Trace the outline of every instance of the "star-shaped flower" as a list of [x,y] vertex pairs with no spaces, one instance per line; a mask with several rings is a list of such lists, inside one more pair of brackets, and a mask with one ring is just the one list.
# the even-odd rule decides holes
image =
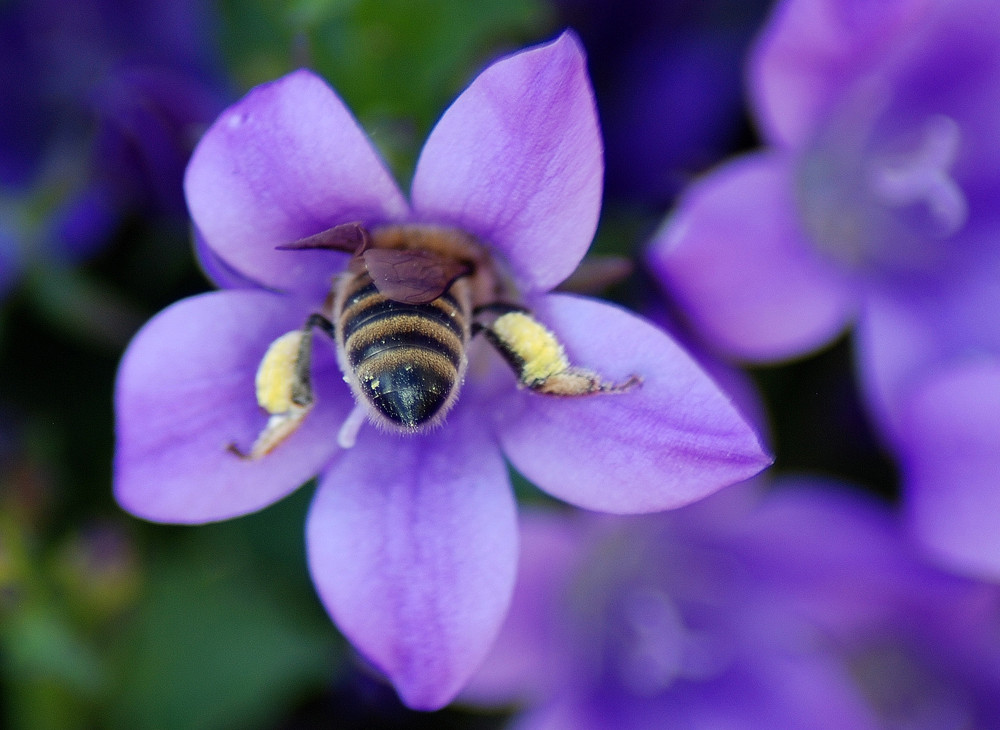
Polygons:
[[[364,655],[387,674],[409,706],[434,709],[450,701],[486,653],[507,609],[517,565],[517,516],[504,457],[541,488],[575,505],[613,512],[641,512],[676,507],[754,474],[769,462],[756,437],[720,390],[672,340],[648,323],[616,307],[582,297],[547,293],[576,269],[595,231],[601,198],[602,152],[594,102],[579,42],[568,32],[553,42],[517,53],[488,67],[442,116],[422,150],[408,203],[348,110],[324,82],[304,69],[253,90],[219,118],[201,141],[186,173],[186,192],[203,260],[224,291],[192,297],[161,312],[137,335],[124,356],[117,383],[116,496],[126,510],[155,521],[194,523],[225,519],[259,510],[319,474],[306,532],[310,569],[321,598],[338,626]],[[258,440],[270,417],[255,402],[255,373],[270,346],[323,311],[333,279],[350,261],[343,253],[304,247],[351,230],[377,247],[394,230],[408,243],[443,229],[477,242],[476,272],[503,279],[551,339],[554,332],[570,363],[607,383],[625,383],[636,374],[642,385],[575,397],[554,397],[525,388],[482,336],[470,339],[465,382],[441,426],[412,433],[361,424],[352,448],[338,446],[338,434],[356,407],[332,342],[318,332],[310,357],[311,404],[292,434],[247,459],[233,453]],[[281,373],[282,357],[267,355]],[[367,258],[355,255],[352,271]]]

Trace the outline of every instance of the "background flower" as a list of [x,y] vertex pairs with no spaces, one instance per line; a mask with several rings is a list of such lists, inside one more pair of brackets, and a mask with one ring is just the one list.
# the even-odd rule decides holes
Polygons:
[[756,26],[760,23],[769,4],[759,1],[711,0],[705,3],[686,0],[608,2],[604,0],[561,0],[555,4],[561,20],[579,32],[588,52],[589,64],[596,91],[607,153],[606,197],[608,205],[637,207],[637,203],[651,210],[662,210],[695,174],[701,172],[745,142],[741,61]]
[[[519,728],[702,727],[712,722],[730,727],[856,728],[989,726],[999,709],[990,690],[1000,673],[992,627],[998,606],[997,588],[952,577],[921,564],[885,507],[836,485],[802,482],[777,485],[766,495],[756,486],[735,487],[676,512],[629,519],[539,512],[523,515],[521,568],[511,612],[491,655],[464,695],[467,702],[514,703],[527,709],[512,724]],[[949,649],[927,653],[943,641]]]
[[184,212],[180,181],[186,161],[202,129],[220,111],[226,95],[218,57],[208,39],[212,14],[203,3],[78,2],[74,0],[17,1],[5,3],[0,16],[3,85],[10,103],[0,125],[0,183],[6,197],[43,199],[50,225],[35,233],[28,226],[22,246],[41,246],[45,252],[75,259],[86,258],[108,243],[118,225],[131,216],[148,213],[178,217]]
[[[691,187],[653,244],[648,261],[699,333],[719,352],[748,361],[769,362],[804,355],[828,343],[857,318],[858,370],[872,417],[904,462],[952,456],[926,439],[923,454],[911,453],[913,439],[900,426],[900,417],[943,370],[969,365],[998,349],[998,221],[993,200],[998,189],[996,129],[1000,117],[992,99],[1000,95],[1000,54],[993,5],[973,0],[957,3],[911,1],[879,5],[818,0],[790,0],[777,5],[750,58],[750,92],[766,148],[734,160]],[[984,552],[984,543],[944,545],[944,533],[963,534],[958,510],[933,517],[924,509],[918,529],[959,568],[996,571],[999,544]],[[961,500],[992,500],[986,471],[963,482]],[[930,482],[924,470],[919,491],[954,492],[951,481]],[[951,440],[941,427],[937,442]]]

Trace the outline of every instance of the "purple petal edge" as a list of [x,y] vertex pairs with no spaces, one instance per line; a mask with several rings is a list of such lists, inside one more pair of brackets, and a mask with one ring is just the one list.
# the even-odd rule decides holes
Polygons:
[[388,676],[406,704],[415,709],[433,710],[450,703],[485,656],[500,627],[512,593],[517,561],[517,530],[515,504],[503,462],[494,444],[477,422],[478,412],[460,405],[439,432],[414,436],[389,435],[366,425],[357,443],[324,477],[308,516],[307,537],[310,570],[321,598],[337,625],[358,649]]
[[512,55],[491,65],[459,96],[433,129],[418,160],[411,193],[415,211],[422,220],[451,223],[484,238],[504,255],[520,285],[527,290],[549,290],[572,273],[590,245],[598,222],[603,184],[603,152],[594,99],[580,42],[569,30],[554,41]]

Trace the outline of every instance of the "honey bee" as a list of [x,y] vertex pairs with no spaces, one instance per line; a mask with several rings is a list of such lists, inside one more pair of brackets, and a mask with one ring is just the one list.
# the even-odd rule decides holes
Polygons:
[[301,329],[284,334],[272,343],[262,359],[256,378],[257,401],[270,419],[248,452],[229,446],[241,458],[256,459],[266,455],[298,428],[314,403],[310,372],[313,330],[320,329],[335,341],[338,362],[357,404],[338,434],[338,443],[345,448],[352,446],[359,428],[367,419],[389,431],[420,432],[440,424],[458,396],[468,365],[467,349],[472,337],[481,333],[511,366],[521,386],[545,395],[570,396],[622,392],[641,382],[636,375],[619,384],[608,383],[595,373],[570,364],[557,337],[514,300],[511,287],[476,238],[458,229],[421,225],[386,225],[369,230],[357,222],[335,227],[278,248],[291,250],[324,249],[353,253],[344,273],[336,277],[322,310],[311,315]]

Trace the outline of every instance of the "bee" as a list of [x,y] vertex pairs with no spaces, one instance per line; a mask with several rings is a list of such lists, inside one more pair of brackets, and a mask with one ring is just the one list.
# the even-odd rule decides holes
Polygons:
[[270,418],[247,453],[230,444],[230,450],[243,458],[256,459],[265,456],[296,430],[315,402],[309,373],[314,329],[323,330],[336,344],[337,360],[357,404],[338,434],[338,443],[345,448],[352,446],[361,425],[368,420],[389,431],[415,433],[439,425],[456,400],[468,367],[467,350],[471,339],[481,332],[512,368],[520,385],[544,395],[568,396],[621,392],[639,383],[636,375],[619,384],[608,383],[595,373],[571,365],[558,339],[523,307],[513,302],[512,288],[476,238],[458,229],[423,225],[386,225],[369,230],[357,222],[335,227],[278,248],[288,250],[325,249],[351,252],[352,256],[343,274],[336,277],[321,311],[311,314],[301,329],[284,334],[270,345],[256,374],[257,402]]

